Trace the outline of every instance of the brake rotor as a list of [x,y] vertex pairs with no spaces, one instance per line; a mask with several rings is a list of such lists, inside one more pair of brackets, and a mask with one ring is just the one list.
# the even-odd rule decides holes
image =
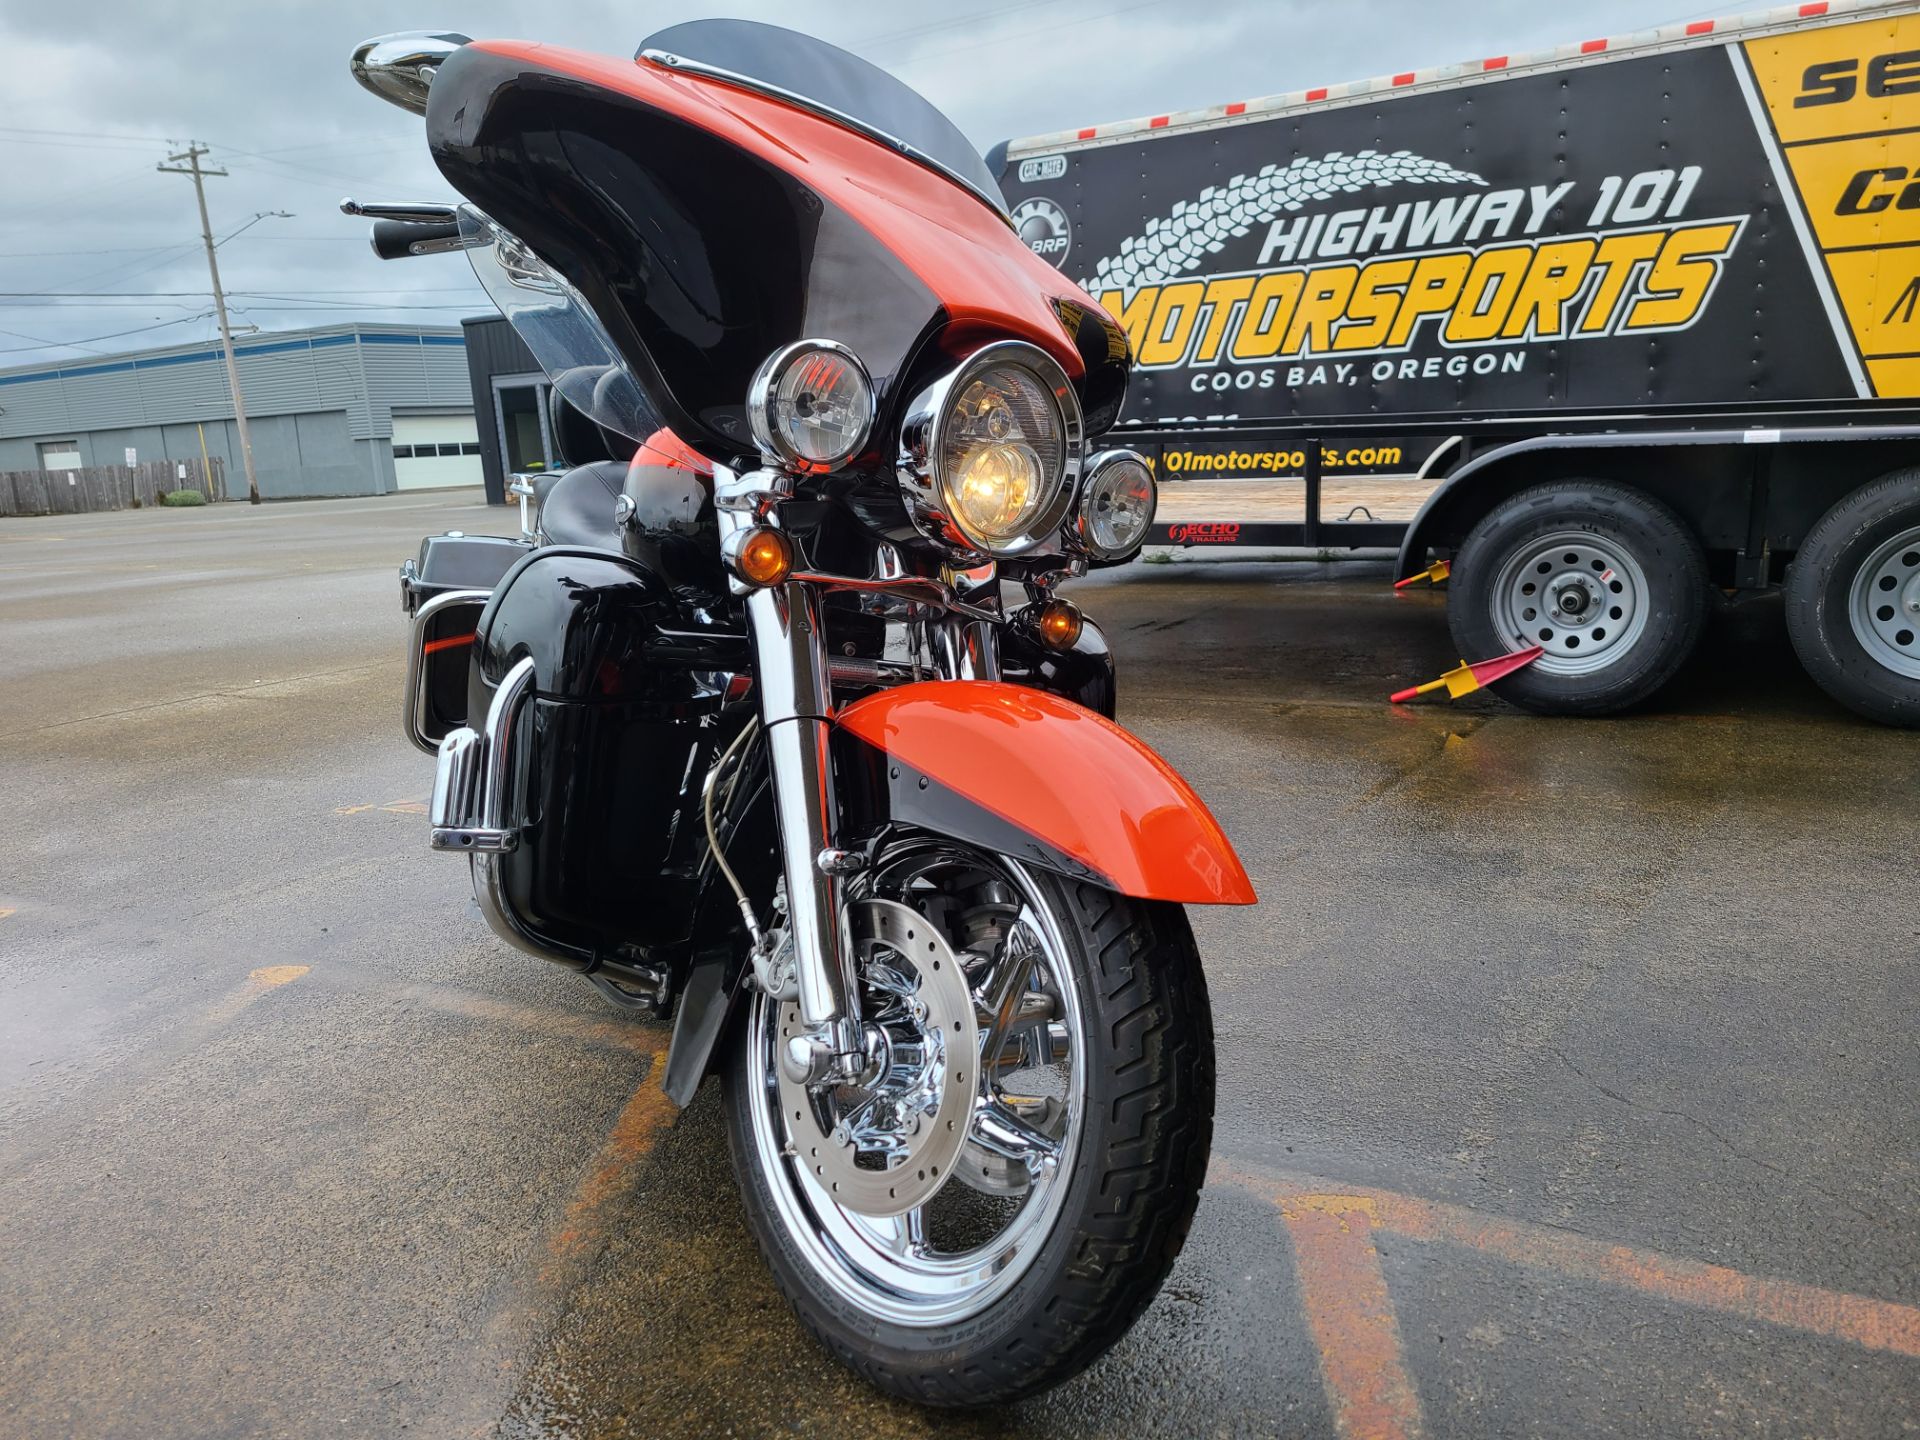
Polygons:
[[[847,915],[863,992],[863,1014],[877,1041],[873,1048],[874,1071],[864,1083],[813,1090],[787,1078],[781,1065],[772,1065],[792,1154],[837,1205],[866,1216],[896,1216],[925,1205],[951,1177],[967,1138],[977,1087],[978,1032],[972,994],[964,970],[943,935],[923,915],[894,901],[864,900],[849,905]],[[787,1001],[777,1009],[777,1046],[804,1029],[798,1005]]]

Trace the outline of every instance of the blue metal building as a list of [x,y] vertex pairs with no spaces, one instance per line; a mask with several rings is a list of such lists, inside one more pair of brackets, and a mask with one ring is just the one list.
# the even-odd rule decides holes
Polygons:
[[[260,487],[265,498],[372,494],[402,489],[482,484],[482,464],[463,336],[459,329],[347,324],[252,336],[235,344]],[[170,347],[86,360],[0,370],[0,470],[65,469],[139,461],[219,456],[225,463],[229,493],[245,496],[244,475],[222,357],[218,344]]]

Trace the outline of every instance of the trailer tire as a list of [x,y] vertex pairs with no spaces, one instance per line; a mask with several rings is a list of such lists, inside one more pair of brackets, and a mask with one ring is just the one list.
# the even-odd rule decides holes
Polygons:
[[1709,601],[1705,558],[1697,537],[1669,506],[1642,491],[1601,480],[1572,480],[1540,485],[1519,492],[1491,510],[1470,532],[1453,562],[1448,601],[1449,628],[1464,661],[1484,660],[1540,643],[1546,655],[1493,687],[1503,699],[1539,714],[1607,715],[1644,703],[1668,682],[1692,654],[1701,636]]
[[1789,636],[1805,669],[1833,699],[1865,717],[1891,725],[1920,728],[1920,469],[1905,469],[1869,483],[1840,500],[1811,529],[1788,571],[1785,590]]

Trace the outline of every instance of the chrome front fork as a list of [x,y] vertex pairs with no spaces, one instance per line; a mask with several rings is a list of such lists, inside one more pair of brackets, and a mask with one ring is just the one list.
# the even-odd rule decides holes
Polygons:
[[[780,1061],[792,1079],[810,1084],[855,1080],[866,1066],[852,954],[841,925],[839,876],[834,872],[838,817],[832,785],[829,745],[832,710],[828,658],[816,594],[810,585],[793,582],[746,592],[746,612],[769,761],[795,961],[799,1008],[807,1033],[791,1037]],[[786,491],[786,477],[764,470],[741,475],[716,466],[715,496],[722,546],[737,532],[774,521],[773,507]]]

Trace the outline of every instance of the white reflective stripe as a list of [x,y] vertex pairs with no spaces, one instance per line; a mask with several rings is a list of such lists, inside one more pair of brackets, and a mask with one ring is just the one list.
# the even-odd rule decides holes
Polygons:
[[1859,397],[1872,397],[1873,393],[1848,324],[1837,301],[1824,257],[1814,240],[1799,197],[1797,186],[1785,163],[1770,118],[1758,94],[1743,48],[1730,44],[1726,52],[1790,219],[1838,346]]
[[1781,431],[1777,429],[1760,429],[1756,428],[1744,431],[1744,439],[1746,443],[1777,443],[1781,437]]
[[[1226,105],[1110,122],[1036,135],[1008,142],[1008,159],[1020,159],[1039,151],[1061,151],[1124,137],[1240,122],[1288,112],[1324,108],[1331,102],[1366,97],[1385,99],[1438,86],[1455,86],[1506,76],[1512,72],[1570,68],[1605,62],[1634,54],[1725,45],[1763,33],[1821,27],[1847,19],[1907,8],[1912,0],[1831,0],[1819,11],[1804,3],[1790,3],[1731,17],[1679,22],[1623,35],[1573,42],[1555,47],[1412,71],[1412,83],[1395,83],[1401,76],[1387,75],[1238,101],[1231,116]],[[1150,118],[1164,119],[1164,125],[1151,127]]]

